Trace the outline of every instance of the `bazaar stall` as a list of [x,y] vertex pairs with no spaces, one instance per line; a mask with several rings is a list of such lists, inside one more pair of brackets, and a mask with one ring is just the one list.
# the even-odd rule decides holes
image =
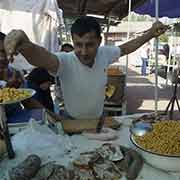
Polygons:
[[[33,96],[36,92],[29,89],[12,89],[6,89],[4,94],[4,89],[0,89],[1,95],[0,105],[1,111],[0,148],[0,179],[18,180],[23,179],[33,180],[48,179],[85,180],[83,179],[92,180],[96,179],[103,180],[112,180],[116,179],[129,180],[137,179],[142,180],[160,180],[179,179],[178,173],[180,170],[178,165],[179,161],[180,152],[176,145],[179,139],[179,127],[175,121],[162,121],[166,117],[155,114],[135,114],[131,116],[103,117],[96,119],[60,119],[60,120],[47,111],[42,110],[40,116],[29,117],[28,122],[17,124],[13,126],[8,126],[4,112],[4,105],[20,102]],[[90,1],[79,1],[78,12],[80,14],[87,13],[86,9],[93,10],[90,5]],[[125,1],[104,1],[112,3],[110,7],[102,14],[107,15],[106,13],[117,12],[115,7],[121,6],[120,2],[127,2]],[[132,130],[138,127],[145,131],[142,137],[137,136]],[[65,6],[67,1],[60,1],[59,5],[63,10]],[[146,135],[146,125],[153,127]],[[115,76],[120,74],[119,70],[113,72]],[[109,99],[113,98],[111,91],[108,95]],[[149,138],[144,144],[143,138]],[[137,3],[139,1],[133,1],[134,5]],[[70,6],[70,12],[74,13]],[[168,128],[165,131],[162,127]],[[162,134],[165,138],[159,137]],[[177,135],[177,139],[172,137]],[[165,141],[161,142],[161,138]],[[64,12],[69,14],[69,11]],[[170,139],[166,138],[167,135]],[[109,73],[112,75],[112,71]],[[14,134],[11,138],[11,134]]]
[[[0,168],[1,168],[0,178],[3,179],[10,177],[10,179],[14,179],[22,177],[28,177],[34,179],[49,177],[54,178],[74,179],[78,178],[95,179],[95,177],[101,179],[124,179],[151,180],[155,179],[160,180],[173,180],[179,178],[177,170],[178,166],[173,167],[173,163],[178,163],[180,159],[175,156],[171,158],[165,155],[155,155],[157,160],[152,160],[152,154],[145,151],[150,157],[147,161],[150,163],[143,163],[142,157],[137,154],[139,148],[136,153],[133,149],[135,148],[130,138],[131,136],[129,129],[133,122],[145,119],[153,120],[154,116],[150,115],[135,114],[135,115],[128,116],[114,117],[116,124],[114,127],[117,131],[111,131],[109,139],[102,136],[102,134],[95,138],[88,133],[76,134],[69,136],[64,132],[76,131],[81,128],[71,129],[65,125],[61,126],[58,122],[58,134],[56,134],[45,125],[39,125],[35,122],[31,121],[25,130],[18,133],[12,138],[12,143],[16,153],[16,159],[10,160],[5,156],[1,156]],[[175,172],[171,171],[166,171],[166,169],[171,168],[175,168]],[[145,158],[149,157],[146,155],[141,155]],[[90,173],[95,172],[95,175]],[[117,123],[119,127],[117,130]],[[101,157],[105,160],[99,159]],[[36,140],[39,143],[35,143]]]

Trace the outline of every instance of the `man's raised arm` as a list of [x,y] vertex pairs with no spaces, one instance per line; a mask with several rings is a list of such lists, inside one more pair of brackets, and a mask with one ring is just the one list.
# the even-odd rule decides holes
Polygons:
[[169,27],[170,26],[165,25],[158,21],[154,23],[151,28],[144,32],[143,35],[140,36],[123,44],[119,46],[121,49],[121,56],[128,54],[132,52],[133,52],[140,47],[145,43],[152,39],[152,38],[157,37],[165,32]]
[[8,33],[4,41],[4,47],[8,58],[11,62],[13,59],[13,55],[18,55],[16,54],[21,53],[26,59],[29,63],[35,66],[44,68],[53,73],[56,73],[59,63],[57,57],[53,54],[49,52],[44,48],[37,45],[31,42],[25,33],[21,30],[13,30],[9,33]]

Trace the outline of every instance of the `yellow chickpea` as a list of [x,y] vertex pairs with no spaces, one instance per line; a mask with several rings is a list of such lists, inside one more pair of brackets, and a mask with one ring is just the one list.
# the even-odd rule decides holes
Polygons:
[[180,155],[180,121],[170,120],[162,120],[164,121],[160,121],[153,124],[153,131],[149,133],[148,133],[141,137],[135,136],[135,141],[142,147],[147,150],[149,150],[153,152],[168,155]]
[[30,93],[25,91],[26,90],[21,90],[13,88],[2,88],[4,89],[0,89],[0,102],[7,103],[5,102],[20,100],[22,99],[30,96]]

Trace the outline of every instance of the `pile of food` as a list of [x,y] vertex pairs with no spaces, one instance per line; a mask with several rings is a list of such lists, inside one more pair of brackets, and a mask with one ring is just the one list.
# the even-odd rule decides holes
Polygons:
[[2,88],[4,89],[0,89],[0,103],[6,103],[20,100],[30,97],[31,95],[29,91],[21,89],[9,88]]
[[180,121],[176,120],[164,120],[153,123],[153,130],[143,136],[135,136],[134,138],[137,144],[144,149],[152,152],[164,155],[169,155],[180,156]]
[[129,180],[136,179],[141,169],[143,164],[143,160],[136,151],[126,148],[122,146],[111,144],[104,144],[104,145],[92,152],[87,152],[83,153],[76,159],[67,167],[57,164],[54,162],[50,162],[41,166],[41,159],[36,155],[31,155],[26,158],[23,162],[9,171],[9,179],[12,180],[28,179],[29,180],[43,180],[47,179],[52,180],[58,179],[69,180],[96,180],[94,179],[103,180],[120,180],[124,175]]

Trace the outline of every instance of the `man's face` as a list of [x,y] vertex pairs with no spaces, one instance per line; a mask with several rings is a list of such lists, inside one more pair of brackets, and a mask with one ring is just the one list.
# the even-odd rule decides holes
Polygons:
[[81,37],[76,34],[73,34],[72,40],[73,40],[74,47],[74,51],[76,55],[79,59],[81,63],[90,67],[92,67],[94,63],[97,51],[98,48],[101,42],[101,37],[97,37],[95,33],[96,32],[90,32],[85,34]]
[[7,68],[8,64],[7,58],[6,57],[6,53],[5,53],[3,41],[0,40],[0,69],[2,69]]

